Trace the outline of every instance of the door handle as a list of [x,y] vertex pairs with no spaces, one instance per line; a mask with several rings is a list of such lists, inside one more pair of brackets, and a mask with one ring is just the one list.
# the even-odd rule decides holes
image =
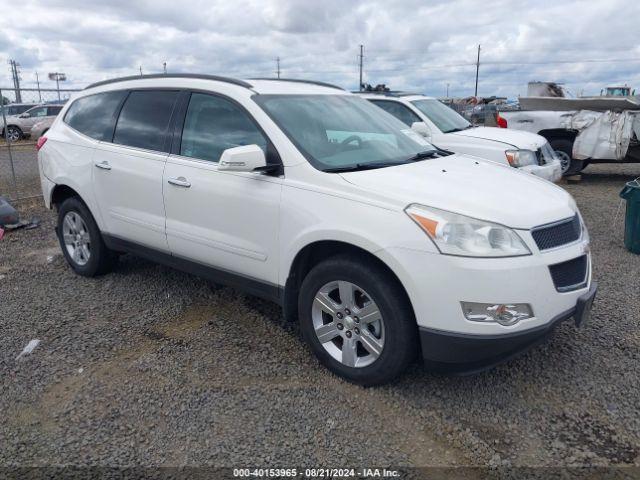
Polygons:
[[110,165],[107,161],[104,161],[100,163],[95,163],[95,166],[98,168],[105,170],[111,170],[112,167]]
[[185,188],[189,188],[191,185],[191,183],[187,181],[188,180],[184,177],[180,177],[176,178],[169,178],[168,181],[169,184]]

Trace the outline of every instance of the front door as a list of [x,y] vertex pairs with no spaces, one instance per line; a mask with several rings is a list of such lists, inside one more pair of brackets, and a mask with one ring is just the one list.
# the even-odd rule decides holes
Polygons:
[[277,287],[278,275],[278,222],[281,191],[281,178],[254,173],[218,171],[218,162],[223,151],[232,147],[255,144],[267,151],[268,141],[247,112],[237,104],[221,96],[193,92],[188,101],[180,143],[167,161],[164,176],[164,200],[166,212],[166,230],[169,247],[173,255],[245,277],[250,281],[254,279]]

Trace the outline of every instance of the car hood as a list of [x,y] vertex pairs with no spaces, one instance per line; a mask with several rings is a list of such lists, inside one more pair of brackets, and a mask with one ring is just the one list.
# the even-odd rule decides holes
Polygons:
[[492,127],[476,127],[456,132],[452,132],[451,135],[478,138],[499,142],[521,149],[536,150],[544,145],[547,140],[542,136],[528,132]]
[[444,157],[391,167],[340,174],[345,180],[376,195],[398,202],[401,207],[416,203],[502,224],[513,228],[526,229],[574,216],[576,210],[575,203],[570,195],[563,189],[545,180],[511,167],[504,166],[465,155],[452,155]]

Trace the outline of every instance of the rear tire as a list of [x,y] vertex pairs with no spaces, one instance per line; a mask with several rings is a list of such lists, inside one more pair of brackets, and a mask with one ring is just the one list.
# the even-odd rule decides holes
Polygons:
[[565,138],[550,139],[550,145],[561,161],[562,173],[564,176],[577,174],[585,168],[584,161],[581,160],[572,159],[573,141]]
[[303,336],[315,355],[328,369],[351,382],[366,386],[377,385],[389,382],[401,374],[414,359],[418,351],[418,331],[412,308],[404,291],[394,278],[383,268],[366,259],[358,261],[351,256],[341,255],[322,261],[310,271],[302,283],[298,300],[299,317]]
[[57,234],[63,254],[71,267],[77,274],[88,277],[94,277],[109,272],[113,267],[117,258],[116,254],[108,249],[105,244],[100,231],[92,215],[86,205],[77,197],[70,197],[63,201],[59,207],[58,212]]

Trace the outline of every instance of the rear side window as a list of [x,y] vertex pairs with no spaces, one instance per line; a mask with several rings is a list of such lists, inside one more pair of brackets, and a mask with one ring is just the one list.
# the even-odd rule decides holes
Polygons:
[[391,101],[379,101],[373,100],[372,103],[386,111],[410,127],[414,122],[421,122],[420,118],[407,107],[397,102]]
[[59,114],[62,108],[61,106],[57,106],[53,107],[47,107],[47,116],[55,116]]
[[145,90],[145,91],[132,91],[124,104],[117,122],[113,142],[118,144],[158,151],[168,151],[163,147],[171,115],[178,93],[177,91],[167,91]]
[[97,140],[106,141],[111,141],[114,127],[116,110],[127,93],[126,91],[112,91],[83,97],[77,100],[70,106],[65,115],[64,122],[76,130],[84,134]]
[[268,142],[246,112],[237,105],[230,101],[219,97],[205,94],[193,93],[190,99],[183,129],[180,153],[183,156],[218,162],[224,150],[235,147],[256,144],[266,152]]

